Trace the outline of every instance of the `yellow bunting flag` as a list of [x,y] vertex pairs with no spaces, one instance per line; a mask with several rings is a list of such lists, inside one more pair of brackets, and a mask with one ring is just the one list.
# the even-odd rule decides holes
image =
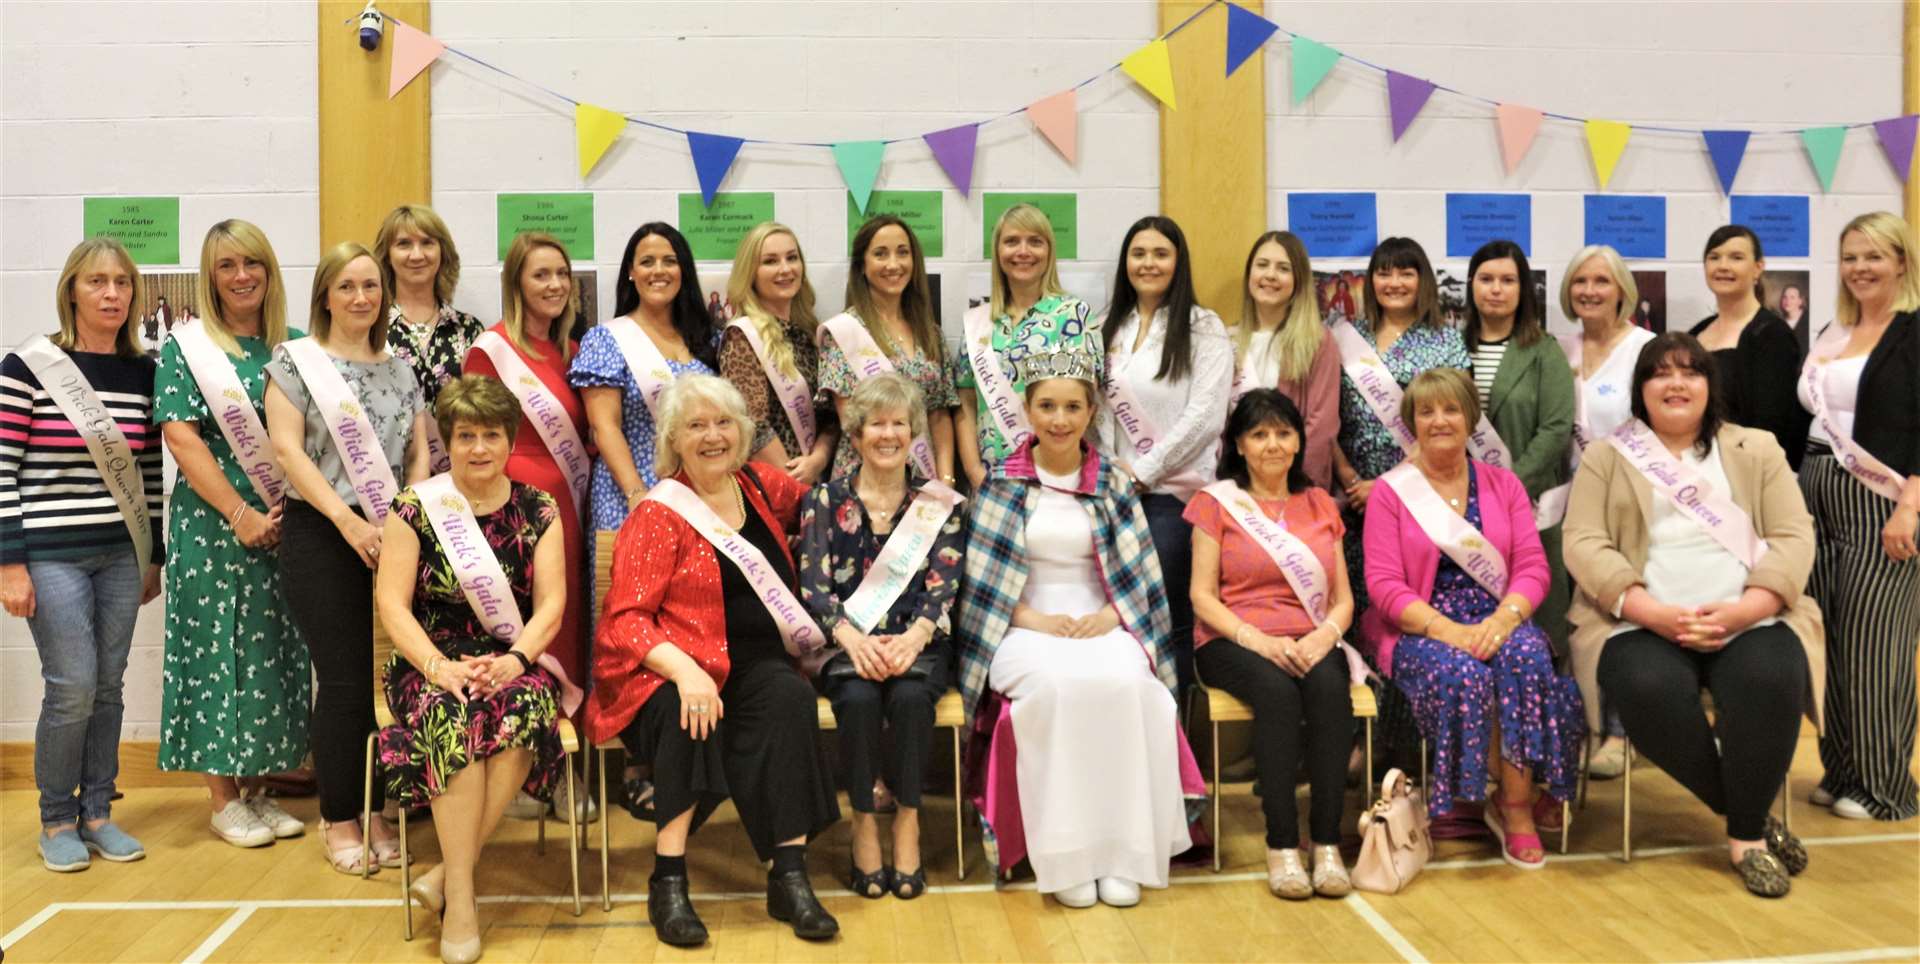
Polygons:
[[1617,163],[1623,153],[1631,133],[1631,126],[1623,122],[1590,119],[1585,122],[1586,133],[1600,188],[1606,188],[1614,172]]
[[1121,63],[1122,68],[1133,80],[1163,103],[1170,109],[1176,109],[1174,81],[1172,75],[1169,49],[1165,39],[1156,39],[1127,56]]
[[617,139],[627,124],[627,118],[618,113],[584,103],[576,104],[575,115],[580,177],[585,178]]

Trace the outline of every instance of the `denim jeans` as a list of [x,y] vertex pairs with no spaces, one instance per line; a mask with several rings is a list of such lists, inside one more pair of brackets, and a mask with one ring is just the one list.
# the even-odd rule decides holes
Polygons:
[[42,824],[62,824],[108,818],[118,767],[118,748],[124,708],[122,692],[136,617],[141,604],[142,578],[135,553],[129,548],[71,560],[34,560],[27,563],[37,606],[28,623],[38,651],[45,690],[35,737],[35,773]]

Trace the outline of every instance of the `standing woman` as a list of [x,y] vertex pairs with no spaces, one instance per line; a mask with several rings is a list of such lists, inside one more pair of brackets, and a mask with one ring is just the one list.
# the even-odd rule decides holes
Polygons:
[[1759,238],[1751,229],[1741,225],[1725,225],[1710,234],[1703,257],[1706,281],[1716,300],[1716,313],[1689,330],[1716,359],[1727,422],[1770,432],[1784,451],[1791,467],[1797,472],[1802,461],[1811,416],[1782,389],[1800,373],[1802,353],[1790,326],[1761,303],[1761,278],[1765,263]]
[[[74,247],[55,286],[59,332],[34,338],[0,362],[0,600],[9,614],[28,620],[46,686],[35,734],[34,766],[42,830],[36,841],[47,869],[63,872],[87,869],[92,852],[115,862],[141,859],[145,849],[110,821],[123,709],[122,690],[137,610],[159,593],[164,544],[160,528],[162,460],[157,430],[150,424],[155,364],[142,353],[132,309],[139,299],[140,276],[126,249],[113,239],[91,238]],[[56,394],[43,387],[49,383],[68,387]]]
[[1193,526],[1182,517],[1187,502],[1198,489],[1213,481],[1218,461],[1219,432],[1226,419],[1234,368],[1233,346],[1218,315],[1195,302],[1189,252],[1182,230],[1169,217],[1149,216],[1136,221],[1125,236],[1108,311],[1096,327],[1103,327],[1107,405],[1098,424],[1102,447],[1139,490],[1166,585],[1180,693],[1193,681],[1193,613],[1190,592]]
[[1031,353],[1057,351],[1065,341],[1079,339],[1087,329],[1091,311],[1085,302],[1066,292],[1058,277],[1053,228],[1045,214],[1033,205],[1022,203],[1009,207],[996,222],[992,246],[991,294],[987,305],[971,307],[965,315],[964,357],[954,359],[952,378],[958,393],[955,428],[957,454],[971,486],[977,490],[991,467],[1003,461],[1032,435],[1022,400],[1025,386],[1017,381],[1019,361]]
[[327,251],[316,267],[310,307],[311,338],[284,341],[273,350],[265,399],[268,432],[289,484],[281,522],[280,566],[286,604],[305,643],[318,682],[312,713],[311,733],[326,858],[335,870],[352,875],[400,863],[398,840],[391,826],[377,813],[384,799],[377,784],[373,790],[372,841],[364,841],[357,817],[362,806],[362,743],[375,726],[372,698],[372,572],[379,564],[382,529],[389,503],[400,490],[396,467],[410,483],[428,475],[427,437],[420,388],[410,368],[387,350],[388,296],[375,255],[357,242],[344,242]]
[[[422,389],[425,411],[431,413],[441,387],[462,375],[462,362],[484,325],[476,316],[455,309],[452,304],[460,271],[460,258],[448,228],[434,210],[424,205],[402,204],[389,213],[378,230],[373,251],[392,302],[387,313],[389,350],[410,368]],[[433,472],[447,469],[446,450],[433,419],[427,418]]]
[[1840,290],[1835,322],[1813,344],[1799,384],[1799,399],[1815,418],[1800,483],[1816,525],[1818,548],[1808,588],[1826,615],[1828,651],[1826,721],[1819,747],[1825,775],[1812,798],[1843,818],[1905,820],[1920,812],[1912,771],[1916,721],[1915,653],[1920,634],[1920,561],[1916,561],[1916,529],[1920,524],[1920,284],[1920,256],[1912,229],[1895,214],[1876,212],[1850,220],[1840,238]]
[[[958,403],[946,364],[939,324],[935,318],[922,249],[911,229],[899,218],[883,215],[868,220],[854,236],[846,292],[847,310],[822,324],[819,334],[821,351],[818,396],[840,412],[859,381],[884,371],[896,371],[914,381],[923,393],[928,417],[928,434],[914,440],[911,455],[918,471],[950,485],[954,479],[954,425],[951,411]],[[841,436],[830,477],[846,475],[858,468],[858,455],[849,438]]]
[[765,222],[751,229],[738,247],[727,296],[737,315],[722,334],[718,357],[720,374],[740,390],[758,429],[752,443],[753,459],[779,468],[804,485],[824,478],[838,439],[834,408],[816,399],[819,354],[815,338],[819,322],[814,312],[815,295],[808,279],[805,259],[793,231],[781,223]]
[[233,219],[213,225],[203,241],[196,294],[206,318],[179,327],[161,350],[153,416],[180,471],[168,515],[172,551],[165,566],[167,608],[159,769],[202,773],[211,795],[211,829],[230,844],[252,848],[302,834],[305,827],[261,791],[256,778],[298,767],[307,752],[311,684],[309,659],[287,608],[275,553],[280,535],[286,479],[265,432],[262,400],[267,384],[266,366],[276,345],[305,334],[287,327],[284,282],[273,249],[258,226]]
[[1249,253],[1243,276],[1245,295],[1240,322],[1231,331],[1236,360],[1235,394],[1258,388],[1276,388],[1291,401],[1303,416],[1305,427],[1299,457],[1309,482],[1331,492],[1340,413],[1340,356],[1329,329],[1323,324],[1313,286],[1313,275],[1305,244],[1291,232],[1271,231],[1259,236]]

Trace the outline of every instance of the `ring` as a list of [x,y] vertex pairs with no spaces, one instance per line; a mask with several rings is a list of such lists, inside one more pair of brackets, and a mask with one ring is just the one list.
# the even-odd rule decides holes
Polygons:
[[692,713],[701,714],[706,713],[706,707],[703,705],[695,705],[690,708]]

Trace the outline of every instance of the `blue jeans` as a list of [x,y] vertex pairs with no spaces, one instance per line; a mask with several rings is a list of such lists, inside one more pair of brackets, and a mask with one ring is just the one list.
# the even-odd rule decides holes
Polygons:
[[130,548],[71,560],[28,561],[36,604],[35,613],[28,621],[38,652],[45,690],[35,736],[35,773],[42,825],[108,818],[118,767],[117,755],[123,714],[123,682],[142,591],[142,577],[135,553]]
[[1194,681],[1194,617],[1190,595],[1192,526],[1183,517],[1185,505],[1175,494],[1149,493],[1141,497],[1155,551],[1162,569],[1165,597],[1172,623],[1171,648],[1175,656],[1179,692],[1184,695]]

